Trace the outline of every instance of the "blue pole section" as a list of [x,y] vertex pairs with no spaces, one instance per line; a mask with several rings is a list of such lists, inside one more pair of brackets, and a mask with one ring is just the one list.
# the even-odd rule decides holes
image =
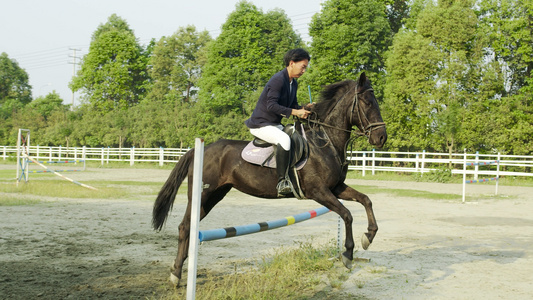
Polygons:
[[208,241],[232,237],[265,231],[290,225],[320,216],[330,211],[327,207],[321,207],[317,209],[281,219],[264,222],[238,226],[208,230],[199,231],[199,238],[200,242]]

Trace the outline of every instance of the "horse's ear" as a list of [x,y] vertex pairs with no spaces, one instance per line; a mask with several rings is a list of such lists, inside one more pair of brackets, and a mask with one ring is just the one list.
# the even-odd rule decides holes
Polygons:
[[358,86],[364,86],[365,83],[367,79],[366,76],[365,72],[362,72],[359,79],[358,84]]

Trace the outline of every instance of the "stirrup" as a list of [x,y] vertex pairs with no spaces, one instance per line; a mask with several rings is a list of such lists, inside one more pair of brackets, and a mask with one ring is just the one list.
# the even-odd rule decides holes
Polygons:
[[286,179],[282,179],[284,180],[279,181],[277,185],[278,196],[284,196],[292,194],[292,189],[290,181]]

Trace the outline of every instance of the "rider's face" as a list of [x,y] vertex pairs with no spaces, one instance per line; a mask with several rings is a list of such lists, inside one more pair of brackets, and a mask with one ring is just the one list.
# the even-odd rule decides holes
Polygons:
[[309,62],[307,59],[303,59],[305,60],[297,61],[299,62],[290,61],[288,68],[289,75],[291,79],[294,78],[298,78],[305,73],[306,70],[308,66]]

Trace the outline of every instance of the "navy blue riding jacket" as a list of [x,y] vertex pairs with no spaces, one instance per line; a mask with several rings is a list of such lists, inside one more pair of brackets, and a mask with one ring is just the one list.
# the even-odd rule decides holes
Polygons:
[[252,128],[258,128],[270,125],[280,125],[283,117],[290,118],[292,109],[301,109],[297,101],[297,97],[296,95],[298,84],[295,78],[293,78],[292,87],[292,93],[290,86],[290,81],[287,68],[286,68],[273,75],[264,88],[262,92],[255,108],[250,118],[244,122],[247,127]]

